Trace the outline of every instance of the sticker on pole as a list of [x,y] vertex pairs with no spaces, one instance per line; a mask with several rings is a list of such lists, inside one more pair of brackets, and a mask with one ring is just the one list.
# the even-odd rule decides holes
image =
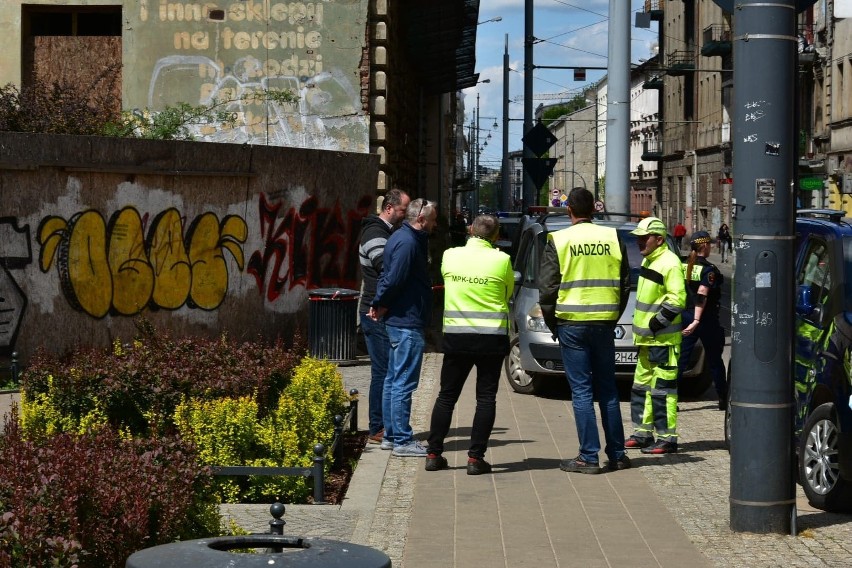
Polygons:
[[761,178],[756,180],[755,184],[756,190],[756,205],[771,205],[775,203],[776,193],[776,180],[774,179]]
[[596,212],[604,212],[605,210],[605,205],[603,201],[601,200],[596,200],[594,206]]

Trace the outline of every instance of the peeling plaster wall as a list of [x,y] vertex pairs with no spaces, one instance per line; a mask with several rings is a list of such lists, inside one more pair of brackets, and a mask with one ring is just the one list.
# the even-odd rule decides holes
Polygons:
[[234,338],[290,337],[299,330],[306,338],[309,290],[328,287],[360,288],[357,250],[361,219],[373,209],[377,158],[369,155],[259,146],[0,133],[0,293],[5,315],[0,326],[0,352],[18,351],[24,360],[40,345],[58,353],[83,345],[107,346],[114,338],[129,339],[134,333],[134,318],[141,315],[177,335],[218,335],[225,332]]
[[267,89],[287,89],[298,95],[299,102],[285,105],[268,102],[235,103],[228,108],[239,116],[239,125],[233,129],[199,127],[195,133],[203,140],[337,150],[364,153],[369,152],[369,115],[362,102],[361,64],[366,42],[368,0],[329,0],[313,2],[297,2],[269,0],[242,0],[195,2],[156,0],[95,1],[31,0],[3,0],[0,13],[0,84],[21,82],[21,5],[91,6],[123,4],[122,19],[123,73],[122,108],[155,111],[183,102],[196,105],[238,97]]

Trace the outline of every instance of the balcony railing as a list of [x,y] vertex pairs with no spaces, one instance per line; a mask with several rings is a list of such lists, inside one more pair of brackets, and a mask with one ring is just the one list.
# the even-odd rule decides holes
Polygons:
[[645,0],[645,13],[650,14],[652,20],[660,21],[663,19],[665,6],[665,0]]
[[719,56],[724,56],[730,54],[732,49],[732,36],[730,28],[725,24],[713,24],[704,29],[703,34],[703,42],[701,50],[701,54],[706,57]]
[[664,154],[663,149],[663,141],[656,139],[651,139],[643,141],[643,149],[641,157],[642,161],[657,161],[662,159]]
[[663,88],[664,83],[662,76],[649,76],[643,84],[643,89],[647,90],[656,89],[658,90]]
[[689,50],[679,50],[668,53],[667,58],[667,74],[671,76],[677,76],[693,72],[695,69],[695,56],[693,51]]

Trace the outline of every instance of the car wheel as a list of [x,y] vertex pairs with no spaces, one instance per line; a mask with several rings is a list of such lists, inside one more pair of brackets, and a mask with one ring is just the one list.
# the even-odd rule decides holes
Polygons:
[[504,367],[508,382],[512,389],[516,392],[523,394],[535,394],[538,381],[535,376],[526,372],[521,365],[521,358],[519,340],[517,335],[510,340],[510,352],[505,358],[504,363]]
[[816,508],[826,511],[839,512],[852,510],[852,484],[840,477],[839,470],[838,436],[839,431],[835,409],[831,402],[819,406],[808,416],[799,441],[799,479],[810,504]]

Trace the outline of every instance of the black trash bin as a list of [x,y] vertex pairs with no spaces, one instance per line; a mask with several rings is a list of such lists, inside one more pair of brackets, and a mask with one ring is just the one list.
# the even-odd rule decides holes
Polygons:
[[356,290],[335,288],[323,288],[309,291],[309,349],[312,356],[336,362],[346,362],[356,359],[357,325],[357,302],[360,293]]
[[[219,537],[171,543],[144,549],[133,554],[126,561],[125,568],[255,568],[275,566],[287,568],[388,568],[392,566],[390,558],[380,551],[364,546],[338,541],[316,538],[303,538],[263,534],[253,534],[242,536]],[[243,549],[252,549],[252,552],[232,552]]]

